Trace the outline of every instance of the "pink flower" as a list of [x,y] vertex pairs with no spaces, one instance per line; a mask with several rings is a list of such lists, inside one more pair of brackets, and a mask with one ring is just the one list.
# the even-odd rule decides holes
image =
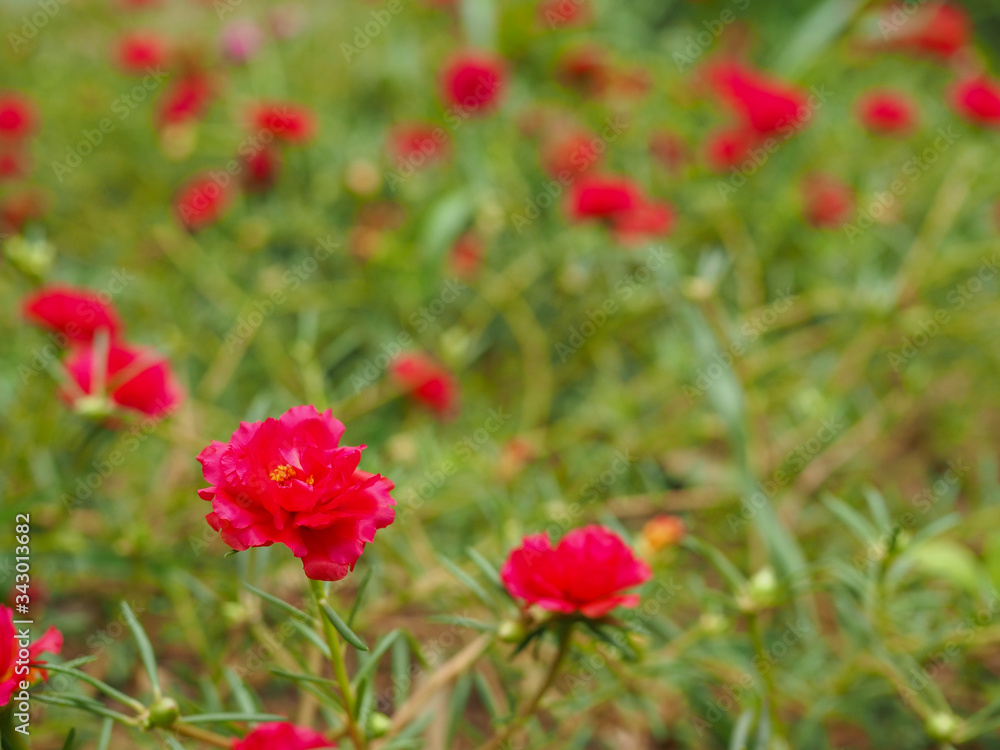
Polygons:
[[322,735],[308,728],[296,726],[289,723],[268,723],[260,725],[242,740],[236,741],[233,745],[233,750],[313,750],[319,748],[336,748],[336,743],[325,739]]
[[523,539],[521,546],[511,552],[501,571],[501,579],[511,596],[546,610],[566,614],[579,613],[588,618],[602,617],[618,606],[633,607],[639,603],[638,594],[623,594],[624,590],[644,583],[652,574],[649,566],[635,557],[631,549],[614,533],[602,526],[589,526],[568,532],[554,548],[546,534],[529,535]]
[[411,352],[400,355],[391,364],[391,374],[402,389],[409,393],[411,397],[420,402],[442,417],[449,417],[456,411],[458,400],[458,386],[451,374],[444,368],[422,353]]
[[213,528],[221,533],[223,541],[237,551],[281,542],[303,561],[306,576],[315,580],[339,580],[352,571],[366,544],[373,541],[377,530],[389,526],[395,518],[394,501],[389,494],[395,485],[383,476],[357,469],[364,446],[338,446],[345,426],[333,417],[330,409],[320,414],[312,405],[291,408],[280,418],[251,423],[242,422],[227,444],[215,441],[198,455],[205,478],[212,486],[198,491],[201,498],[212,502],[212,511],[205,517]]
[[0,94],[0,139],[16,140],[21,139],[28,135],[34,130],[36,123],[36,117],[33,105],[28,99],[17,93]]
[[992,127],[1000,127],[1000,82],[983,76],[962,81],[952,87],[951,94],[952,105],[958,113],[974,124]]
[[98,329],[105,329],[112,339],[116,338],[122,329],[122,325],[114,308],[100,299],[97,293],[87,289],[64,286],[51,286],[38,290],[23,301],[23,314],[29,321],[63,335],[70,342],[90,342]]
[[468,52],[457,56],[446,65],[442,75],[443,92],[445,101],[452,106],[470,114],[484,114],[496,108],[503,90],[505,73],[502,60],[494,56],[483,53]]
[[30,685],[48,678],[43,666],[46,662],[37,659],[43,653],[59,654],[63,645],[63,637],[60,631],[53,626],[48,629],[41,638],[27,645],[29,671],[25,674],[16,673],[20,650],[25,647],[24,643],[18,641],[14,621],[13,610],[0,604],[0,708],[6,706],[10,701],[13,694],[20,691],[20,681],[27,681]]
[[118,43],[117,54],[117,61],[120,67],[124,72],[134,74],[147,74],[150,68],[155,68],[165,64],[168,56],[167,47],[162,37],[154,33],[148,32],[132,32],[121,37]]
[[155,351],[112,341],[107,351],[105,361],[96,361],[100,349],[89,344],[73,349],[66,360],[65,367],[76,387],[69,386],[63,394],[80,410],[95,409],[98,414],[106,414],[119,407],[136,411],[154,417],[164,416],[174,410],[183,399],[183,392],[175,380],[167,361]]
[[250,19],[238,19],[226,25],[221,31],[221,43],[223,54],[227,59],[236,64],[243,64],[256,56],[266,39],[264,30],[254,21]]

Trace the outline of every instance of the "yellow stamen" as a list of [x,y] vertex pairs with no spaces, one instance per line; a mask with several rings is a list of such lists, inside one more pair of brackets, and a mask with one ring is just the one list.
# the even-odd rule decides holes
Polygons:
[[281,465],[270,472],[269,477],[272,481],[280,482],[284,482],[296,476],[296,471],[291,465]]

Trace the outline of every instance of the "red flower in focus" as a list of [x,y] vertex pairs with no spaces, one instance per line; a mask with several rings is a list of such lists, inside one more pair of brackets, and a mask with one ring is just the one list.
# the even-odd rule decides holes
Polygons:
[[538,16],[541,23],[549,28],[584,25],[592,19],[593,13],[589,0],[541,0],[538,6]]
[[[167,361],[153,350],[133,347],[123,343],[112,342],[108,348],[104,362],[96,361],[101,351],[91,343],[72,350],[66,359],[65,368],[76,387],[67,387],[64,395],[80,410],[106,414],[120,407],[133,410],[155,417],[163,416],[174,410],[183,399],[183,393],[174,378]],[[95,375],[99,376],[101,383],[95,382]]]
[[453,274],[461,278],[470,278],[476,275],[482,264],[484,249],[482,240],[476,233],[469,231],[459,236],[452,245],[449,256],[449,265]]
[[158,34],[147,32],[132,32],[124,36],[119,40],[117,50],[117,62],[124,72],[135,74],[147,74],[150,68],[155,68],[165,64],[167,59],[167,48],[163,39]]
[[965,80],[958,83],[951,89],[951,99],[953,107],[963,117],[975,124],[991,127],[1000,127],[1000,82],[982,76]]
[[312,406],[297,406],[276,419],[250,423],[242,421],[228,443],[213,442],[198,455],[205,478],[212,486],[198,491],[201,498],[212,502],[212,511],[206,517],[212,528],[220,532],[224,542],[237,551],[282,542],[303,562],[306,576],[315,580],[340,580],[352,571],[366,544],[373,541],[377,530],[389,526],[395,518],[394,501],[389,494],[395,485],[384,477],[357,469],[364,446],[339,446],[345,426],[333,417],[330,410],[320,413]]
[[269,191],[276,182],[282,166],[282,156],[278,149],[267,146],[263,146],[248,153],[243,156],[243,168],[241,174],[243,187],[250,193],[261,193]]
[[889,91],[875,91],[867,94],[860,99],[857,106],[857,113],[860,120],[867,129],[874,132],[886,134],[907,132],[912,129],[916,120],[916,113],[914,104],[904,95]]
[[229,185],[222,185],[210,175],[202,174],[192,179],[181,188],[174,200],[174,210],[182,224],[191,231],[196,231],[214,223],[221,217],[232,202],[233,196]]
[[885,8],[878,23],[878,28],[885,43],[875,45],[918,54],[927,54],[949,57],[969,44],[972,36],[972,25],[965,10],[954,3],[934,2],[923,5],[896,3]]
[[595,135],[583,131],[569,134],[561,134],[549,138],[543,145],[541,159],[545,172],[553,178],[558,178],[562,175],[575,175],[583,173],[598,165],[606,145]]
[[207,110],[214,93],[214,87],[208,75],[200,72],[190,72],[169,84],[158,106],[157,121],[159,127],[184,124],[202,118]]
[[391,374],[401,388],[414,398],[441,416],[450,416],[457,407],[458,397],[458,386],[451,374],[429,357],[420,353],[404,353],[396,358],[391,365]]
[[325,739],[322,735],[308,728],[300,727],[287,723],[266,723],[260,725],[242,740],[236,741],[233,745],[233,750],[313,750],[319,748],[336,748],[336,743]]
[[710,167],[716,171],[725,171],[737,165],[748,157],[751,150],[760,142],[760,136],[752,130],[745,127],[738,127],[717,131],[709,136],[706,143],[706,154]]
[[644,583],[653,575],[648,565],[636,558],[631,549],[614,533],[602,526],[589,526],[568,532],[553,549],[547,534],[529,535],[523,539],[521,546],[513,550],[501,569],[501,579],[511,596],[546,610],[566,614],[579,613],[588,618],[600,618],[619,606],[634,607],[640,602],[638,594],[623,594],[624,590]]
[[809,119],[806,97],[800,90],[736,62],[720,62],[709,67],[707,74],[710,85],[719,97],[741,117],[745,124],[761,135],[770,135],[780,131],[789,133],[796,127]]
[[23,314],[27,320],[61,334],[70,342],[90,342],[98,330],[103,329],[108,333],[110,339],[116,339],[122,328],[118,315],[112,306],[101,300],[98,294],[88,289],[65,286],[51,286],[38,290],[23,301]]
[[485,114],[497,107],[504,85],[505,73],[503,63],[499,58],[484,53],[468,52],[455,57],[446,65],[442,75],[443,95],[446,102],[452,106],[471,114]]
[[14,625],[14,612],[7,607],[0,605],[0,708],[7,706],[13,694],[20,690],[20,681],[26,681],[31,684],[47,679],[47,673],[43,667],[46,662],[37,659],[43,653],[59,654],[63,645],[63,637],[60,631],[52,625],[42,637],[28,645],[28,672],[24,674],[14,674],[18,666],[19,651],[26,646],[18,637],[18,633]]
[[387,150],[391,159],[395,162],[404,162],[413,167],[419,167],[425,164],[445,158],[449,152],[448,134],[442,127],[431,124],[417,123],[408,123],[395,126],[387,138]]
[[804,205],[804,214],[809,223],[818,228],[830,229],[839,227],[848,221],[855,209],[855,199],[854,192],[850,186],[835,178],[828,175],[816,174],[808,177],[803,181],[802,190]]
[[0,139],[17,140],[24,138],[34,130],[36,122],[36,116],[32,105],[29,100],[17,93],[0,94]]
[[261,131],[269,131],[276,140],[289,144],[300,144],[309,140],[313,135],[316,128],[314,114],[300,104],[271,102],[258,104],[250,110],[250,120],[253,127]]

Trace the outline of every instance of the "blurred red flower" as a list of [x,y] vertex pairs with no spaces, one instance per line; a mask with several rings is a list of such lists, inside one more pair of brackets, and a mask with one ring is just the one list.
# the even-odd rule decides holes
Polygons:
[[243,168],[241,172],[241,178],[244,189],[252,193],[261,193],[269,191],[274,185],[281,170],[283,161],[281,153],[278,149],[268,146],[263,146],[248,153],[243,156]]
[[504,86],[505,73],[503,61],[495,56],[479,52],[464,52],[451,59],[444,68],[442,75],[443,97],[448,104],[468,114],[485,114],[493,110],[498,106]]
[[[87,410],[95,408],[98,413],[110,413],[116,407],[122,407],[155,417],[163,416],[174,410],[183,399],[183,392],[175,380],[167,361],[154,350],[136,347],[113,341],[107,349],[105,362],[95,361],[101,350],[90,343],[71,350],[65,362],[65,367],[77,388],[67,387],[64,394],[78,409]],[[94,375],[100,375],[101,383],[95,382]]]
[[501,569],[501,579],[511,596],[546,610],[566,614],[578,613],[590,618],[602,617],[618,606],[633,607],[639,603],[638,594],[623,594],[624,590],[644,583],[653,575],[648,565],[636,558],[631,549],[614,533],[602,526],[589,526],[568,532],[553,549],[547,534],[529,535],[522,540],[521,546],[513,550]]
[[591,21],[593,16],[593,11],[589,0],[540,0],[537,11],[540,23],[549,28],[584,25]]
[[306,142],[313,136],[316,129],[315,117],[312,112],[302,105],[286,102],[268,102],[254,105],[250,111],[250,125],[260,131],[268,131],[274,136],[275,140],[289,144],[300,144]]
[[265,723],[256,727],[249,735],[233,744],[233,750],[313,750],[319,748],[336,748],[336,743],[326,739],[320,734],[311,729],[297,726],[287,723]]
[[424,354],[415,352],[400,354],[391,364],[391,374],[399,386],[413,398],[423,404],[442,417],[451,416],[457,408],[459,393],[458,385],[451,374],[443,367]]
[[708,81],[715,93],[751,128],[758,134],[769,135],[779,132],[788,133],[809,119],[806,96],[797,88],[736,62],[726,61],[712,64],[707,70]]
[[168,54],[166,43],[162,37],[152,32],[135,31],[127,34],[120,38],[117,45],[116,58],[121,69],[126,73],[139,74],[147,74],[150,68],[155,68],[166,63]]
[[482,239],[473,231],[466,231],[455,240],[449,252],[449,266],[452,273],[456,276],[467,279],[475,276],[481,267],[483,256],[485,252]]
[[902,133],[912,130],[916,121],[916,107],[908,97],[900,93],[884,90],[870,92],[859,99],[857,106],[857,113],[861,122],[868,130],[878,133],[888,134],[893,133]]
[[18,691],[20,682],[25,681],[31,684],[47,679],[47,673],[43,666],[47,663],[37,658],[43,653],[59,654],[63,646],[63,636],[59,630],[52,626],[41,637],[27,646],[29,671],[25,674],[15,674],[19,651],[26,645],[19,640],[14,624],[14,610],[0,604],[0,708],[7,706],[13,694]]
[[0,200],[0,231],[7,232],[22,232],[29,221],[42,218],[47,210],[47,200],[45,195],[36,189],[28,189],[23,191],[11,194]]
[[675,214],[672,206],[664,202],[653,202],[644,198],[631,210],[613,217],[612,223],[616,236],[621,243],[628,244],[639,242],[650,236],[663,236],[669,234],[673,227],[675,219]]
[[15,140],[22,139],[31,133],[35,128],[37,119],[33,105],[26,97],[14,92],[0,94],[0,139]]
[[893,3],[882,10],[878,23],[878,28],[885,43],[875,45],[908,52],[949,57],[969,44],[972,37],[972,25],[966,11],[956,4],[938,1],[925,4],[911,3]]
[[587,46],[570,51],[562,56],[557,64],[555,75],[558,81],[567,87],[589,96],[599,96],[605,93],[614,79],[615,75],[607,56],[603,49],[593,46]]
[[589,219],[599,219],[608,221],[623,242],[631,242],[650,235],[660,235],[668,233],[672,227],[674,216],[672,208],[667,204],[652,201],[645,197],[638,186],[626,178],[585,174],[572,185],[567,195],[568,212],[571,219],[578,221]]
[[1000,82],[983,76],[964,80],[954,85],[951,90],[951,99],[953,107],[963,117],[975,124],[991,127],[1000,127]]
[[560,133],[548,137],[542,145],[541,162],[546,173],[553,178],[558,178],[563,174],[574,175],[586,172],[599,164],[607,144],[592,133],[579,131],[570,133]]
[[443,127],[428,123],[402,123],[393,127],[388,135],[386,147],[391,160],[395,162],[402,161],[415,168],[446,158],[450,149],[448,134]]
[[23,303],[23,315],[29,321],[63,335],[70,342],[90,342],[98,329],[105,329],[111,339],[117,338],[122,329],[119,317],[113,306],[101,300],[97,293],[89,289],[66,286],[50,286],[41,289],[28,296]]
[[855,196],[852,188],[837,178],[823,174],[812,174],[803,180],[801,187],[804,205],[803,209],[805,217],[809,223],[818,228],[830,229],[840,227],[849,220],[855,209]]
[[158,106],[157,121],[159,127],[184,124],[202,118],[206,112],[214,94],[214,86],[209,76],[201,72],[188,72],[168,85]]
[[229,207],[234,197],[229,183],[222,184],[208,173],[196,176],[181,188],[174,200],[174,210],[181,223],[191,231],[196,231],[215,223]]
[[14,179],[27,175],[30,170],[30,160],[25,150],[18,144],[8,146],[0,142],[0,178],[7,179]]
[[377,530],[389,526],[395,518],[394,501],[389,494],[395,485],[384,477],[357,469],[364,446],[339,446],[345,425],[332,417],[332,411],[319,412],[311,405],[292,407],[279,418],[257,422],[241,422],[228,443],[214,441],[197,456],[210,487],[199,490],[199,497],[212,503],[212,511],[206,517],[212,528],[220,532],[224,542],[236,550],[283,543],[303,562],[305,575],[314,580],[340,580],[352,571],[366,544],[373,541]]
[[716,131],[708,136],[705,146],[707,160],[711,168],[716,171],[726,171],[732,167],[737,166],[749,156],[750,152],[760,141],[760,137],[755,131],[744,126],[740,126]]

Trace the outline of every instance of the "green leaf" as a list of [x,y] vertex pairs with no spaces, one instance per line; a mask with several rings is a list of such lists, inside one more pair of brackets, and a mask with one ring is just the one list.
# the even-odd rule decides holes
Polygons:
[[49,663],[45,665],[48,671],[65,674],[76,678],[92,686],[121,703],[130,707],[138,711],[142,711],[146,708],[143,703],[121,692],[100,680],[80,670],[69,668],[64,665],[57,665]]
[[402,632],[398,629],[394,629],[377,642],[375,646],[365,657],[364,661],[356,672],[354,678],[354,684],[357,685],[377,668],[379,661],[382,657],[399,637]]
[[866,518],[852,508],[843,501],[829,494],[825,494],[821,499],[825,507],[864,544],[871,544],[878,536],[876,530],[871,525]]
[[171,750],[186,750],[182,744],[170,733],[166,731],[158,731],[156,735],[163,739]]
[[729,560],[722,552],[713,546],[691,535],[686,535],[681,545],[706,558],[711,563],[712,563],[729,584],[735,594],[739,592],[747,585],[747,579]]
[[314,623],[315,619],[306,613],[285,601],[273,595],[263,591],[243,581],[242,586],[247,590],[268,602],[278,607],[284,611],[306,622]]
[[746,750],[751,729],[753,725],[754,713],[753,709],[748,709],[740,714],[734,726],[728,747],[728,750]]
[[108,750],[110,743],[114,722],[110,718],[106,718],[102,723],[95,750]]
[[158,697],[162,694],[158,678],[155,654],[147,635],[127,602],[121,601],[121,607],[124,618],[132,633],[137,643],[141,658],[152,685],[154,694]]
[[328,602],[324,600],[320,604],[321,609],[328,620],[334,627],[345,641],[358,650],[365,651],[369,650],[362,640],[356,635],[340,617]]
[[228,684],[239,709],[241,712],[252,713],[258,710],[257,706],[250,691],[241,679],[228,665],[224,670],[224,676]]
[[328,645],[320,634],[303,622],[294,618],[288,622],[304,637],[308,640],[327,658],[331,658],[331,654]]
[[431,209],[420,234],[419,244],[426,259],[436,261],[444,257],[447,250],[464,229],[471,219],[474,206],[467,190],[461,189],[438,199]]
[[472,675],[466,672],[456,681],[449,700],[445,729],[446,747],[453,747],[455,735],[464,714],[471,694],[472,682]]
[[432,616],[428,619],[433,622],[445,624],[450,624],[483,632],[496,632],[497,628],[496,624],[462,616],[451,615]]
[[983,576],[983,570],[973,553],[967,548],[951,540],[939,539],[925,542],[907,555],[916,562],[918,567],[926,574],[943,578],[973,594],[978,593]]
[[499,572],[484,556],[475,549],[470,547],[467,551],[468,556],[479,569],[487,580],[495,587],[498,592],[506,596],[506,589],[501,580]]
[[75,742],[75,738],[76,732],[75,728],[72,728],[69,733],[62,747],[62,750],[72,750],[74,746]]
[[373,569],[369,569],[359,585],[356,596],[347,620],[347,625],[353,627],[355,617],[358,611],[367,587],[372,577]]
[[478,598],[491,610],[495,610],[497,605],[496,600],[476,581],[452,561],[441,555],[437,555],[438,560]]
[[243,722],[258,722],[287,721],[287,717],[274,714],[251,712],[221,712],[200,714],[181,717],[178,721],[185,724],[208,723]]

